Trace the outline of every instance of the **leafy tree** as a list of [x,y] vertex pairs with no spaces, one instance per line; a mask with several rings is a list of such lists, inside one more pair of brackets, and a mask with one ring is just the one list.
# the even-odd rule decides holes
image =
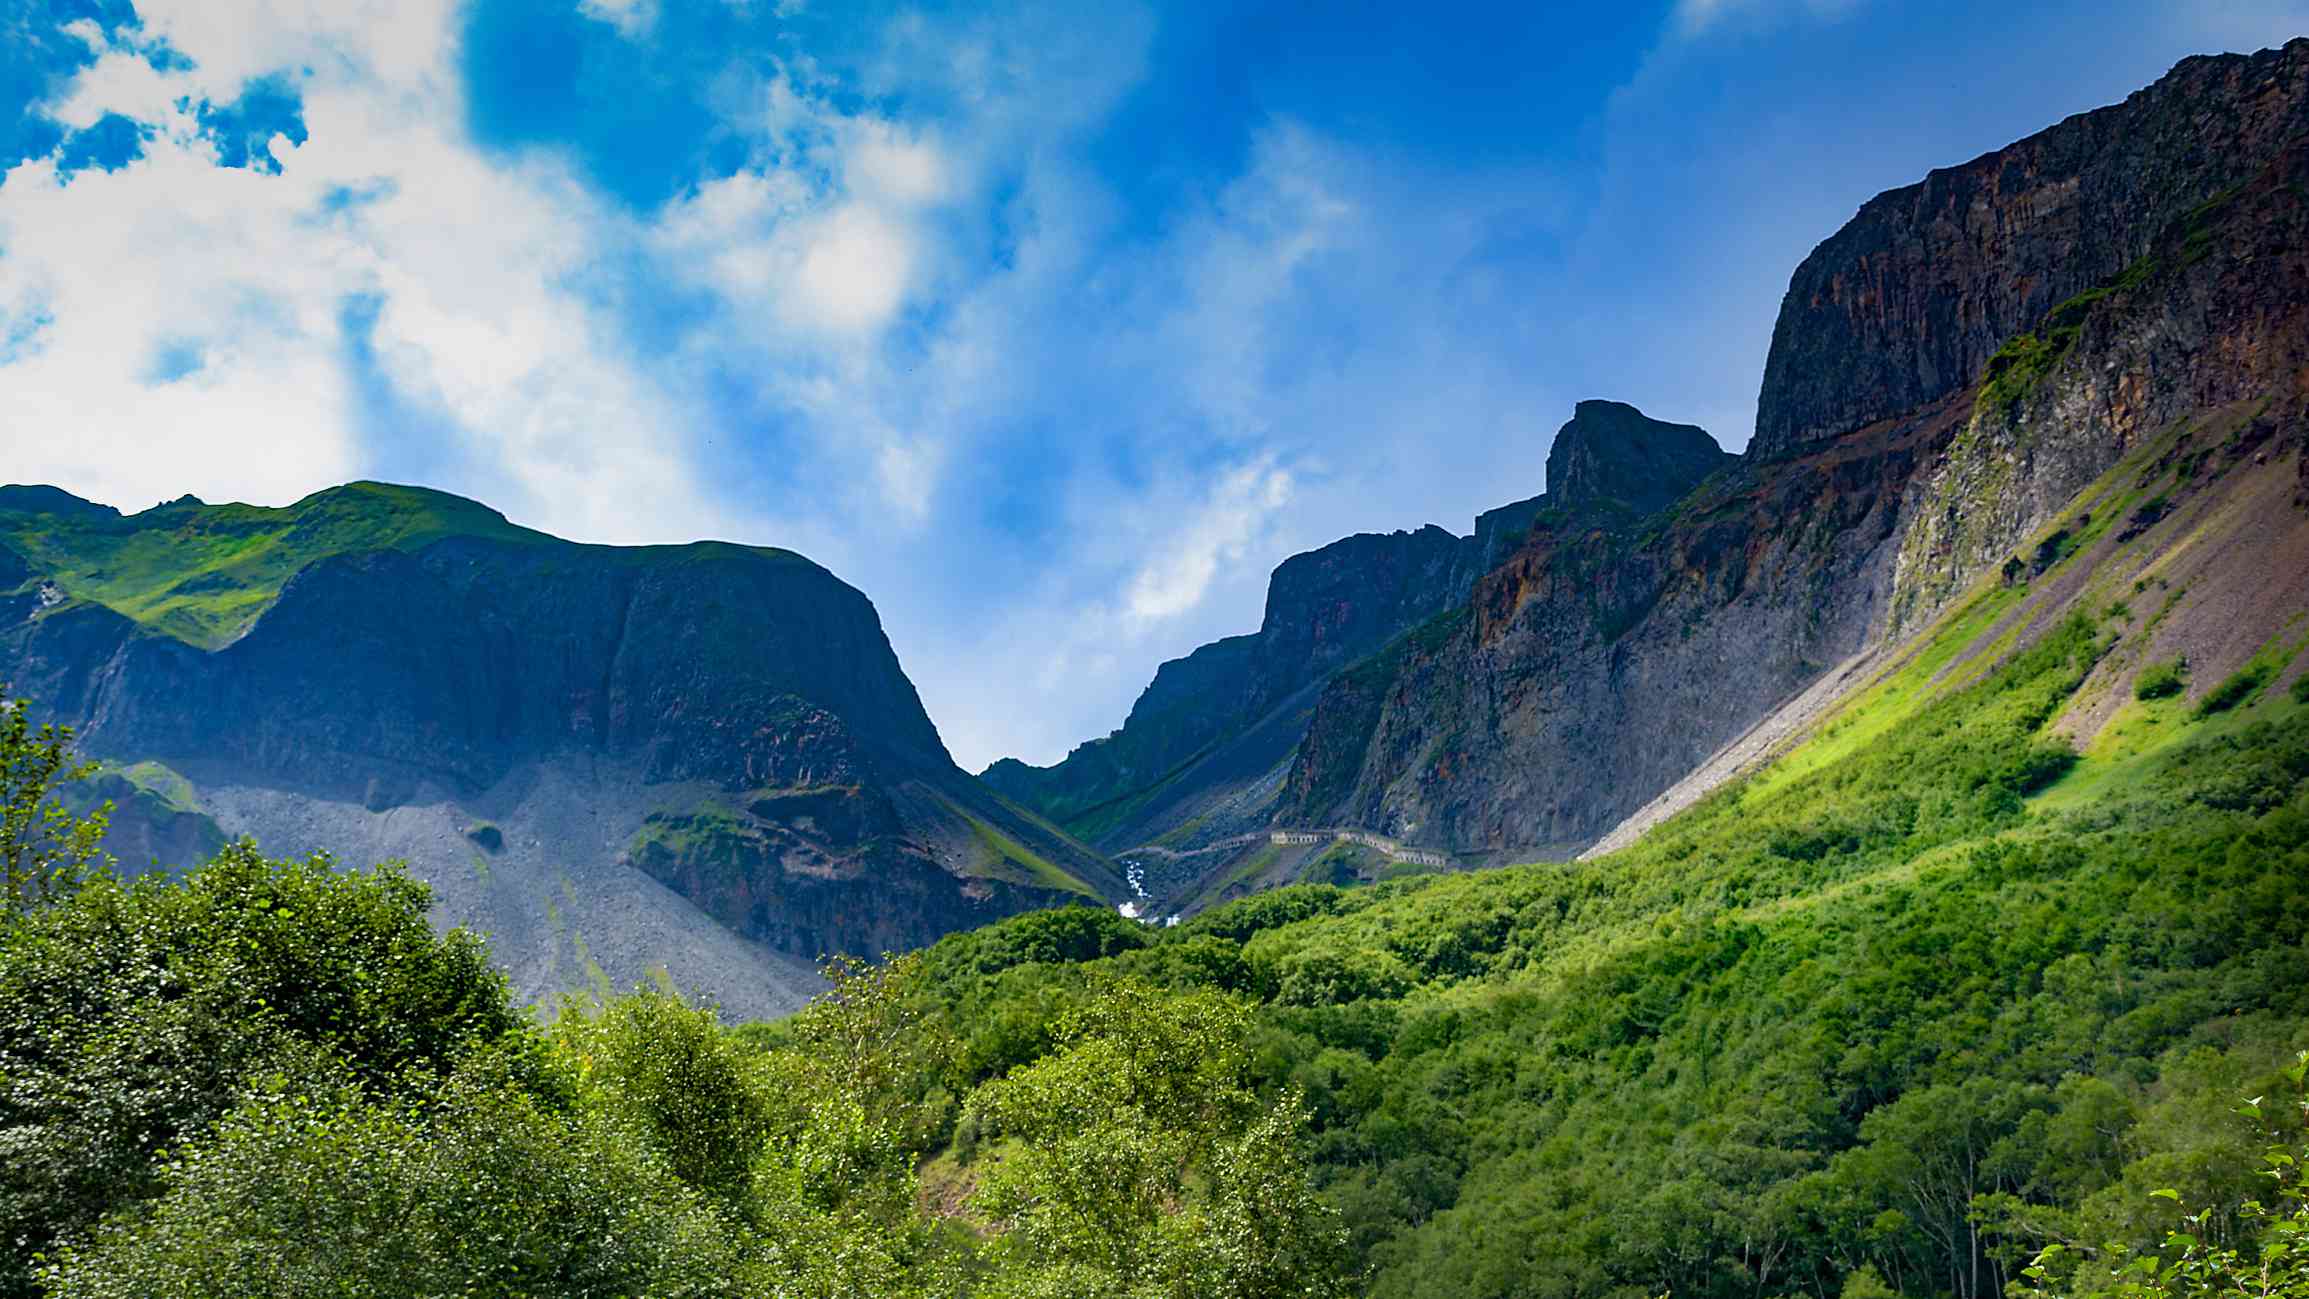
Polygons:
[[163,1154],[196,1137],[233,1106],[250,1077],[284,1051],[319,1048],[379,1095],[422,1093],[470,1050],[506,1039],[523,1025],[479,941],[461,931],[438,937],[426,922],[427,890],[393,869],[344,875],[321,856],[302,862],[267,861],[243,843],[176,884],[151,875],[127,884],[105,876],[14,921],[0,946],[0,1132],[7,1133],[0,1182],[0,1295],[30,1294],[29,1263],[59,1239],[166,1187]]
[[100,851],[111,807],[107,802],[83,817],[74,817],[55,795],[64,784],[93,774],[96,764],[74,760],[71,729],[48,722],[33,728],[25,702],[6,699],[6,686],[0,686],[0,922],[71,890],[110,862]]
[[[2298,1299],[2309,1296],[2309,1184],[2302,1175],[2309,1148],[2292,1139],[2278,1139],[2268,1146],[2258,1170],[2266,1197],[2246,1201],[2240,1211],[2248,1230],[2243,1241],[2222,1241],[2218,1215],[2202,1207],[2190,1212],[2183,1192],[2167,1187],[2151,1194],[2166,1205],[2171,1225],[2160,1244],[2147,1250],[2119,1241],[2091,1251],[2060,1243],[2046,1247],[2026,1269],[2014,1292],[2022,1299]],[[2269,1138],[2295,1138],[2309,1122],[2309,1051],[2302,1051],[2284,1075],[2293,1093],[2291,1130],[2272,1124],[2263,1129]],[[2276,1116],[2264,1113],[2265,1096],[2245,1100],[2240,1111],[2257,1121]]]
[[969,1107],[982,1141],[992,1142],[974,1204],[1005,1233],[995,1248],[1001,1267],[997,1293],[1027,1295],[1226,1297],[1236,1299],[1344,1293],[1339,1231],[1309,1187],[1297,1136],[1304,1118],[1296,1098],[1264,1104],[1251,1087],[1247,1009],[1212,993],[1165,994],[1142,983],[1117,980],[1061,1027],[1057,1052],[974,1094]]
[[726,1201],[742,1200],[750,1186],[753,1164],[772,1127],[772,1108],[757,1074],[709,1009],[689,1007],[671,993],[646,987],[587,1012],[577,1005],[566,1005],[551,1034],[559,1061],[574,1074],[580,1104],[661,1157],[677,1177],[699,1191]]

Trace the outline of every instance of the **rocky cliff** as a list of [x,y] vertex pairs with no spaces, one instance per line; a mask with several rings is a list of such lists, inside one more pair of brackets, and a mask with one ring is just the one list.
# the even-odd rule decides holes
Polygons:
[[1972,385],[2008,340],[2035,327],[2056,306],[2121,274],[2175,221],[2257,174],[2278,151],[2309,130],[2308,40],[2257,55],[2191,58],[2121,104],[2072,117],[2041,133],[1873,200],[1805,260],[1792,277],[1768,357],[1751,455],[1772,460],[1923,406]]
[[[440,892],[443,918],[488,929],[529,992],[594,972],[622,982],[664,964],[732,1003],[774,1009],[807,982],[795,970],[826,953],[896,950],[1029,906],[1122,893],[1122,883],[1098,856],[1003,802],[954,767],[863,595],[794,553],[711,543],[638,549],[575,545],[513,527],[470,501],[359,483],[273,511],[178,502],[133,517],[20,489],[0,497],[0,677],[81,732],[86,749],[117,766],[154,765],[184,782],[178,801],[278,852],[331,849],[350,859],[405,854]],[[612,893],[664,920],[653,936],[603,912]],[[680,919],[691,912],[778,956],[759,959]]]
[[[1521,546],[1478,582],[1463,613],[1341,676],[1324,692],[1279,803],[1282,820],[1356,824],[1480,859],[1563,855],[1593,842],[1672,786],[1687,798],[1740,769],[1744,740],[1759,752],[1852,689],[1982,583],[2007,590],[2030,615],[1983,625],[1963,656],[2011,652],[2054,614],[2101,600],[2103,615],[2156,586],[2161,620],[2143,643],[2188,645],[2209,681],[2277,645],[2309,596],[2291,563],[2306,536],[2298,490],[2309,333],[2301,219],[2309,40],[2255,56],[2191,59],[2140,95],[1871,202],[1796,271],[1775,333],[1753,446],[1743,460],[1644,525],[1538,517]],[[2164,592],[2164,571],[2203,573],[2195,589]],[[2117,706],[2075,723],[2087,740]]]

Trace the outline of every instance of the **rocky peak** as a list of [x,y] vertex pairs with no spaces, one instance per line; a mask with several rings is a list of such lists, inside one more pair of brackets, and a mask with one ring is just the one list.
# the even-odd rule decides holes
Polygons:
[[2258,173],[2281,148],[2309,131],[2309,37],[2253,55],[2192,58],[2120,104],[2070,118],[2034,136],[1870,201],[1846,227],[1820,245],[1795,272],[1778,319],[1764,377],[1752,454],[1761,461],[1784,460],[1803,449],[1922,407],[1974,383],[2005,342],[2035,327],[2053,307],[2116,277],[2143,256],[2164,229]]
[[1593,400],[1579,402],[1573,418],[1558,431],[1546,460],[1547,506],[1582,513],[1601,507],[1621,507],[1639,516],[1652,514],[1678,500],[1710,474],[1737,458],[1723,451],[1701,427],[1653,420],[1631,405],[1613,401]]

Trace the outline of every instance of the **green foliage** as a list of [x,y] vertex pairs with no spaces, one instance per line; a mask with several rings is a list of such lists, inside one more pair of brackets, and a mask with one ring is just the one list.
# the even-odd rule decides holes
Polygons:
[[[2216,724],[2174,718],[2172,740],[2087,764],[2051,728],[2112,643],[2077,619],[1997,661],[1926,655],[1941,683],[1868,697],[1863,722],[1700,804],[1610,859],[1258,894],[1165,930],[1086,907],[1022,916],[885,964],[836,963],[827,994],[788,1021],[731,1030],[667,992],[643,991],[537,1028],[512,1013],[476,942],[425,928],[423,889],[390,871],[349,876],[236,848],[179,884],[98,880],[15,921],[0,948],[0,1213],[57,1294],[553,1294],[1238,1297],[1371,1296],[1951,1296],[2301,1296],[2297,1183],[2256,1145],[2302,1146],[2301,1116],[2262,1112],[2272,1137],[2240,1130],[2232,1097],[2275,1094],[2309,1005],[2309,709],[2235,710]],[[0,1290],[34,1293],[29,1261]]]
[[2309,672],[2305,672],[2296,677],[2289,689],[2290,698],[2297,704],[2309,705]]
[[1100,959],[1146,946],[1152,941],[1148,927],[1105,907],[1069,906],[1027,913],[1005,924],[967,933],[938,948],[939,965],[989,976],[1028,963],[1076,963]]
[[209,1128],[234,1103],[251,1076],[283,1051],[322,1050],[359,1084],[389,1095],[445,1074],[464,1053],[511,1033],[520,1023],[479,942],[461,931],[439,938],[426,923],[427,891],[394,870],[340,875],[325,858],[275,863],[240,844],[175,885],[151,876],[127,885],[101,876],[65,899],[22,916],[7,928],[0,952],[0,1130],[8,1133],[8,1157],[0,1162],[0,1233],[16,1246],[0,1258],[0,1294],[27,1294],[29,1261],[59,1238],[164,1189],[161,1155]]
[[50,1273],[50,1293],[68,1299],[208,1299],[213,1296],[410,1295],[699,1296],[740,1294],[741,1255],[709,1206],[609,1123],[548,1110],[498,1061],[483,1055],[469,1060],[416,1104],[390,1102],[344,1074],[314,1063],[262,1076],[213,1132],[162,1167],[167,1193],[143,1212],[116,1216],[86,1245],[69,1251]]
[[92,874],[110,863],[99,851],[111,807],[108,803],[76,818],[57,796],[61,786],[94,773],[96,764],[75,761],[72,756],[72,730],[51,723],[32,728],[25,704],[6,699],[6,688],[0,685],[0,925],[42,903],[75,889]]
[[2136,678],[2134,694],[2140,701],[2152,701],[2180,694],[2186,687],[2186,663],[2184,659],[2177,658],[2149,665]]
[[2257,661],[2248,664],[2215,687],[2200,700],[2196,711],[2199,717],[2207,717],[2227,711],[2244,702],[2260,691],[2274,673],[2272,667],[2265,662]]
[[1709,799],[1607,860],[1408,880],[1355,890],[1303,886],[1256,895],[1152,935],[1148,946],[1074,964],[1036,962],[984,974],[945,954],[1001,945],[1000,925],[931,951],[929,990],[967,1046],[1005,1022],[1042,1027],[1026,1061],[1064,1051],[1062,1026],[1114,976],[1255,997],[1252,1064],[1261,1095],[1299,1094],[1313,1121],[1312,1170],[1376,1296],[1940,1294],[1976,1299],[2000,1290],[2047,1240],[2162,1236],[2132,1213],[2145,1186],[2182,1185],[2246,1229],[2251,1163],[2226,1121],[2227,1099],[2308,1025],[2309,717],[2191,730],[2068,799],[2078,755],[2047,731],[2111,643],[2077,620],[1952,686],[1872,702],[1885,718]]
[[2021,1299],[2209,1299],[2213,1296],[2252,1296],[2258,1299],[2302,1299],[2309,1294],[2309,1186],[2302,1175],[2309,1148],[2299,1142],[2300,1129],[2309,1125],[2309,1100],[2302,1089],[2309,1070],[2309,1051],[2302,1051],[2283,1075],[2292,1096],[2292,1123],[2284,1123],[2278,1107],[2263,1094],[2244,1101],[2237,1111],[2261,1126],[2266,1146],[2255,1172],[2260,1185],[2253,1196],[2228,1213],[2212,1209],[2175,1187],[2162,1187],[2144,1196],[2166,1227],[2161,1241],[2147,1247],[2120,1240],[2094,1250],[2063,1243],[2046,1246],[2025,1269],[2013,1292]]
[[601,1006],[566,1005],[551,1033],[558,1057],[574,1075],[581,1102],[659,1156],[674,1175],[695,1189],[724,1200],[740,1200],[749,1188],[753,1162],[770,1128],[772,1107],[734,1041],[722,1031],[712,1011],[690,1007],[668,993],[646,988]]
[[2158,270],[2153,260],[2144,259],[2129,266],[2116,277],[2054,306],[2035,331],[2017,335],[2006,343],[1988,360],[1975,411],[2006,414],[2063,360],[2079,338],[2096,304],[2106,297],[2131,290],[2148,281]]
[[992,1255],[1001,1271],[996,1293],[1024,1295],[1274,1297],[1346,1293],[1337,1264],[1342,1241],[1308,1183],[1297,1137],[1304,1118],[1294,1097],[1263,1103],[1252,1088],[1247,1009],[1211,992],[1169,996],[1141,982],[1113,981],[1059,1026],[1056,1051],[974,1095],[966,1120],[984,1142],[994,1142],[973,1206],[1006,1229]]
[[[665,989],[565,1007],[549,1027],[518,1016],[477,941],[426,927],[426,890],[391,869],[341,875],[326,861],[270,862],[240,844],[181,881],[103,879],[13,920],[0,949],[0,1225],[10,1242],[0,1293],[12,1296],[767,1296],[1152,1295],[1238,1299],[1344,1293],[1338,1234],[1308,1177],[1303,1109],[1256,1092],[1247,1006],[1217,994],[1108,979],[967,1094],[963,1052],[931,995],[923,957],[829,965],[829,991],[789,1021],[734,1032]],[[1032,915],[947,962],[951,978],[989,979],[1144,950],[1148,932],[1099,910]],[[926,1197],[918,1167],[948,1146],[976,1160],[940,1200]]]

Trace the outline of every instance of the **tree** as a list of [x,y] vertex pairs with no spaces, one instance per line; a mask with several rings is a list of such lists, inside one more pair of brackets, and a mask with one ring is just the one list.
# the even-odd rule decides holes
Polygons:
[[48,722],[33,728],[25,701],[5,699],[6,687],[0,685],[0,911],[14,916],[75,888],[92,873],[108,867],[111,860],[100,852],[112,805],[108,801],[84,817],[74,817],[55,795],[64,784],[93,774],[97,764],[74,759],[72,729]]
[[965,1122],[992,1146],[974,1203],[1004,1233],[994,1252],[1002,1270],[996,1293],[1017,1295],[1164,1296],[1168,1299],[1257,1299],[1344,1294],[1343,1233],[1311,1188],[1300,1142],[1307,1118],[1296,1096],[1265,1104],[1251,1088],[1247,1009],[1213,992],[1166,994],[1135,980],[1119,979],[1061,1025],[1059,1050],[972,1095]]
[[0,932],[0,1127],[7,1139],[0,1175],[0,1297],[30,1294],[30,1258],[105,1216],[164,1190],[163,1154],[201,1136],[283,1052],[318,1049],[379,1096],[427,1094],[470,1051],[515,1036],[523,1023],[480,941],[462,930],[436,936],[428,923],[429,890],[392,868],[342,874],[321,856],[301,862],[270,862],[242,843],[177,883],[152,875],[127,884],[107,876],[16,918]]
[[281,1299],[320,1294],[389,1299],[453,1295],[683,1298],[748,1295],[743,1262],[709,1203],[613,1124],[545,1109],[495,1053],[482,1051],[416,1102],[383,1098],[317,1053],[300,1053],[261,1079],[209,1136],[168,1161],[169,1192],[140,1213],[114,1215],[88,1244],[67,1250],[46,1276],[56,1299]]
[[[2309,1148],[2296,1142],[2301,1129],[2309,1126],[2309,1051],[2302,1051],[2284,1074],[2295,1093],[2287,1107],[2295,1112],[2288,1128],[2264,1096],[2244,1101],[2239,1111],[2261,1125],[2265,1134],[2288,1138],[2267,1148],[2259,1174],[2267,1183],[2268,1200],[2249,1201],[2243,1208],[2249,1239],[2227,1245],[2214,1240],[2215,1210],[2190,1211],[2178,1189],[2158,1189],[2152,1198],[2166,1202],[2177,1218],[2159,1250],[2138,1250],[2116,1243],[2097,1251],[2081,1251],[2059,1244],[2046,1248],[2022,1274],[2014,1299],[2309,1299],[2309,1184],[2303,1180]],[[2079,1268],[2088,1253],[2099,1253],[2096,1268]],[[2107,1282],[2078,1286],[2077,1279],[2104,1276]]]

